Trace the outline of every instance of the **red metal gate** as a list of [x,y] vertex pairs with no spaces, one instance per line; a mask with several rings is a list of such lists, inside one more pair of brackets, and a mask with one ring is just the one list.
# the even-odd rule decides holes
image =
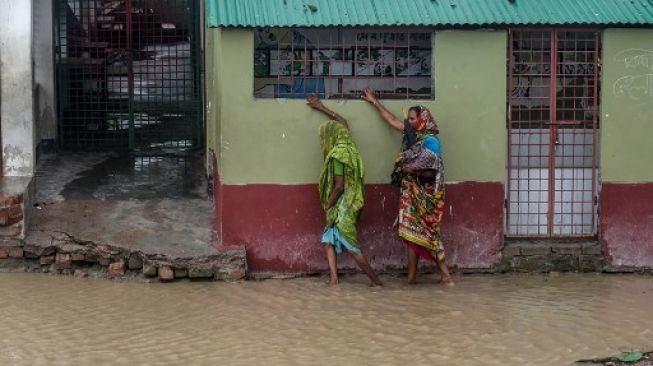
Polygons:
[[506,211],[507,236],[550,237],[583,237],[597,235],[597,146],[599,91],[599,68],[600,32],[595,30],[538,30],[510,30],[508,80],[508,169]]

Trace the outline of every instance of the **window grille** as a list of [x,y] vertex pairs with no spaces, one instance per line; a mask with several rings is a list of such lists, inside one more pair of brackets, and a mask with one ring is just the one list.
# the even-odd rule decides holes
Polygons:
[[254,65],[254,95],[258,98],[304,98],[313,94],[325,99],[348,99],[359,98],[362,90],[367,87],[374,89],[382,99],[431,99],[433,95],[432,74],[432,37],[429,31],[414,29],[396,31],[367,29],[315,28],[270,28],[257,30],[255,36]]

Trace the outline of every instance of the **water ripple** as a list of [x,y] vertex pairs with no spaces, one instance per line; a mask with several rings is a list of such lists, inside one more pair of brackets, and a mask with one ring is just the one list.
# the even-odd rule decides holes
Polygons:
[[384,278],[388,285],[385,289],[369,289],[361,276],[345,276],[340,287],[326,288],[320,278],[239,283],[179,283],[165,284],[117,283],[101,280],[26,274],[1,274],[0,279],[0,365],[213,365],[217,364],[238,365],[426,365],[454,363],[460,365],[571,365],[576,359],[600,356],[635,349],[653,349],[653,277],[631,275],[489,276],[465,276],[456,288],[448,289],[427,283],[412,287],[402,287],[400,279]]

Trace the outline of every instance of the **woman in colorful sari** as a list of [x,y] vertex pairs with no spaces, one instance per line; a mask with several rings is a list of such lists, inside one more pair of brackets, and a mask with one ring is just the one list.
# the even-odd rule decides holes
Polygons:
[[320,137],[324,162],[320,177],[319,188],[321,203],[326,215],[326,226],[321,239],[325,247],[330,273],[330,284],[335,286],[338,282],[336,255],[344,251],[348,252],[371,280],[371,286],[382,286],[382,283],[361,252],[358,242],[356,226],[364,205],[364,170],[362,160],[358,150],[350,135],[347,122],[343,117],[325,107],[317,97],[308,97],[308,106],[328,116],[332,120],[320,126]]
[[400,203],[398,219],[398,234],[404,241],[408,249],[408,284],[415,284],[416,280],[418,260],[420,257],[437,263],[441,276],[441,283],[450,286],[455,286],[445,262],[445,255],[440,229],[444,211],[444,190],[442,154],[437,124],[429,109],[421,106],[411,107],[408,112],[408,118],[403,122],[385,108],[377,99],[373,91],[368,88],[363,91],[362,98],[372,104],[389,125],[404,134],[402,153],[393,174],[393,183],[400,185]]

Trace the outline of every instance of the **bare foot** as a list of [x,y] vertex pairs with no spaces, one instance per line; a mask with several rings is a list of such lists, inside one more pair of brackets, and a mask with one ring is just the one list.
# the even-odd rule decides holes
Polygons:
[[384,284],[380,281],[376,282],[371,282],[369,285],[369,287],[384,287]]
[[407,280],[406,285],[416,285],[417,283],[418,282],[414,279],[410,280]]
[[334,286],[339,284],[339,280],[337,279],[331,279],[325,283],[330,286]]
[[451,277],[444,277],[440,279],[440,284],[442,284],[448,287],[454,287],[455,285],[455,283]]

